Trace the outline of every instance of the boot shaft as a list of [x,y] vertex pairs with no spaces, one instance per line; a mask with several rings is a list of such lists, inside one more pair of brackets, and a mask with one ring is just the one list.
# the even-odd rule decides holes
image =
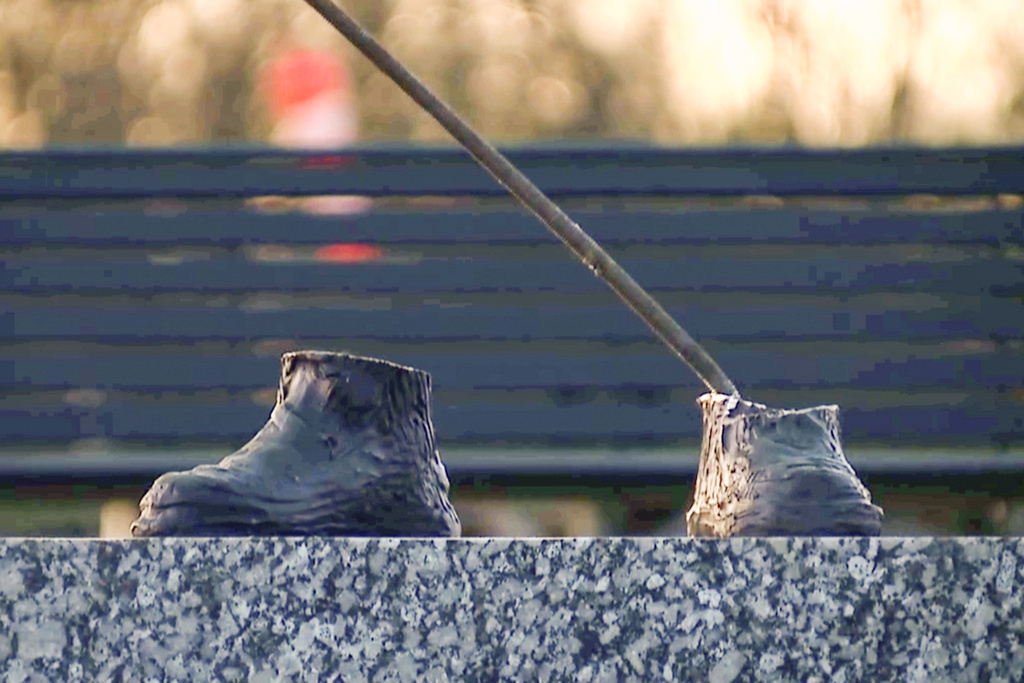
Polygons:
[[431,381],[429,373],[383,360],[325,351],[296,351],[283,354],[277,402],[310,422],[320,426],[336,423],[349,430],[376,430],[383,438],[392,435],[397,427],[407,420],[427,427],[431,449],[434,442],[430,411]]

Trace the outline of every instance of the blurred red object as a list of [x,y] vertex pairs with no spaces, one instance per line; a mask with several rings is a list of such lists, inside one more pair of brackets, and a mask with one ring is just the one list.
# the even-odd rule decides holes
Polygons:
[[333,155],[322,156],[303,159],[299,165],[303,168],[341,169],[354,164],[356,160],[353,156]]
[[347,93],[350,87],[349,76],[343,64],[327,52],[304,49],[297,49],[286,53],[275,61],[266,72],[266,86],[274,118],[279,122],[298,106],[307,103],[315,98],[325,94],[340,94]]
[[313,257],[318,261],[333,263],[360,263],[379,260],[383,258],[384,254],[383,250],[378,247],[372,245],[356,243],[337,243],[318,248]]

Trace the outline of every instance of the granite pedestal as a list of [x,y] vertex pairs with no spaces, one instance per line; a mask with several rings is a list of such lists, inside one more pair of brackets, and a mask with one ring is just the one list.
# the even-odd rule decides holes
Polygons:
[[1024,543],[1018,539],[883,538],[450,540],[279,538],[178,538],[119,541],[0,539],[0,681],[106,680],[349,681],[742,681],[1018,681],[1024,679],[1024,619],[1022,614]]

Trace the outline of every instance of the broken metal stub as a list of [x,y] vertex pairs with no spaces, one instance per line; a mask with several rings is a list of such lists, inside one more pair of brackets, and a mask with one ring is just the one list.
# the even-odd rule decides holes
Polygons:
[[797,410],[777,409],[747,401],[736,395],[709,393],[698,398],[703,414],[703,442],[693,504],[686,516],[689,536],[837,536],[841,535],[870,536],[880,534],[883,509],[871,503],[871,497],[841,450],[839,406],[829,405]]

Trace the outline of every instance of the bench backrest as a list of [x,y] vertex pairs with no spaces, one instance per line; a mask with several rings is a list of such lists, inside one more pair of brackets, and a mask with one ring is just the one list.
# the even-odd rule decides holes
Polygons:
[[[534,219],[503,198],[503,191],[465,155],[453,150],[387,149],[324,154],[269,151],[7,153],[0,155],[0,441],[11,447],[53,446],[93,437],[164,446],[208,442],[242,443],[262,424],[273,399],[279,353],[301,347],[347,350],[417,366],[433,374],[437,436],[446,444],[633,445],[689,441],[699,436],[698,382],[625,307]],[[987,446],[1024,441],[1024,210],[1016,193],[1024,189],[1024,150],[673,151],[609,148],[517,151],[511,159],[552,196],[705,346],[748,398],[784,408],[836,402],[842,407],[847,444]],[[376,196],[368,211],[346,215],[309,215],[293,200],[242,201],[263,195],[329,194]]]

